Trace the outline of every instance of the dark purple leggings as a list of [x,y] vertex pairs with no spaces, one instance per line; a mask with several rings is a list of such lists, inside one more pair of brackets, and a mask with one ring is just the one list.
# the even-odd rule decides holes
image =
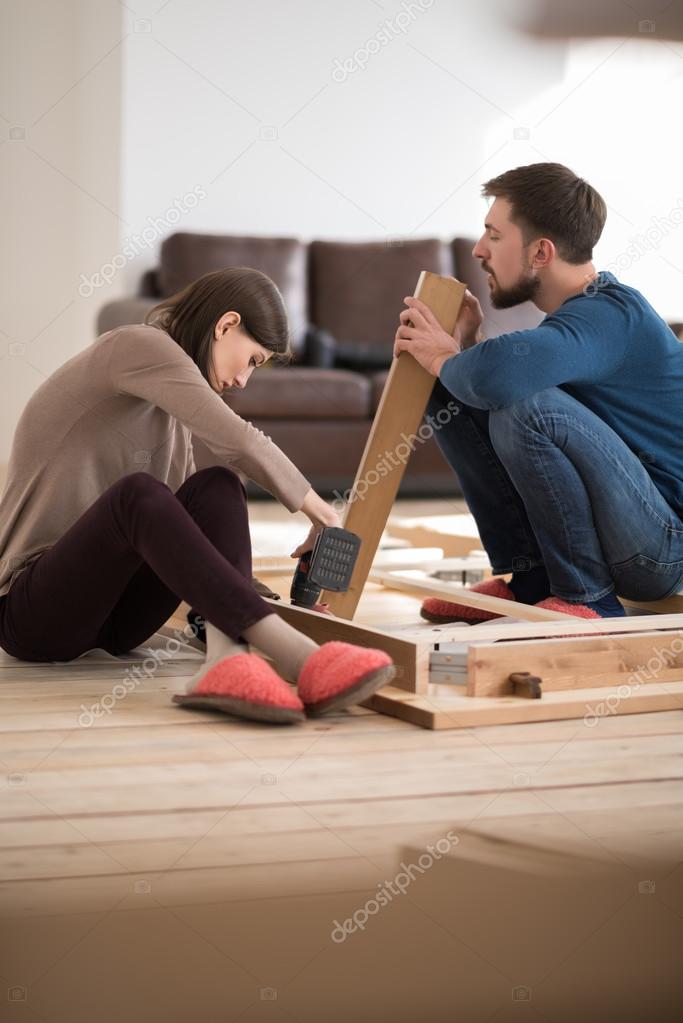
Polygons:
[[123,477],[105,491],[66,533],[17,576],[9,592],[0,598],[0,646],[11,655],[29,661],[70,660],[97,646],[119,656],[148,639],[173,613],[182,599],[188,602],[194,615],[203,617],[235,640],[244,630],[273,611],[254,590],[251,581],[251,549],[245,490],[237,475],[225,467],[210,467],[194,473],[176,492],[146,473],[138,472]]

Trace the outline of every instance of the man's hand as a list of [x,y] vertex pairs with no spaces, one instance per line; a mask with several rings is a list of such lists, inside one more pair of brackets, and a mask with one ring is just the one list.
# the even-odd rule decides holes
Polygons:
[[460,334],[462,348],[467,348],[483,340],[483,334],[481,327],[483,320],[483,313],[479,301],[470,291],[466,290],[457,320],[457,328]]
[[408,308],[400,313],[400,324],[395,335],[394,356],[403,351],[408,351],[428,373],[437,377],[444,362],[461,350],[459,331],[456,325],[455,336],[449,335],[441,326],[432,311],[419,298],[407,297],[403,300]]

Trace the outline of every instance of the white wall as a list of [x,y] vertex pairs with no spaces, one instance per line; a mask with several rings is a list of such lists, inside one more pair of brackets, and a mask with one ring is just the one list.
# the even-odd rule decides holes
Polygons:
[[120,174],[121,36],[121,8],[115,3],[93,4],[87,0],[56,3],[51,0],[4,0],[1,6],[0,53],[0,188],[3,199],[0,271],[0,463],[7,460],[16,421],[33,391],[63,362],[85,346],[92,337],[92,308],[78,296],[79,272],[99,263],[117,246],[123,225],[120,219]]
[[[478,232],[484,214],[480,182],[509,167],[542,160],[560,160],[596,185],[610,205],[608,223],[596,256],[601,267],[617,265],[622,279],[642,289],[667,319],[682,318],[683,233],[674,221],[683,215],[679,114],[683,97],[683,46],[640,31],[635,12],[632,39],[540,43],[516,31],[511,17],[520,18],[519,4],[497,0],[478,5],[462,0],[422,0],[422,4],[387,0],[253,0],[248,4],[226,0],[173,0],[128,39],[125,52],[124,163],[123,204],[127,220],[141,225],[150,212],[161,213],[188,189],[201,184],[208,197],[177,225],[181,229],[348,238],[404,237]],[[378,49],[375,39],[387,20],[394,37],[367,58],[367,67],[344,76],[343,65],[360,49]],[[128,289],[135,287],[141,265],[154,265],[156,252],[149,251],[126,271]],[[651,230],[657,217],[660,237]]]
[[[151,210],[161,213],[180,194],[200,183],[208,197],[182,224],[182,228],[330,238],[381,238],[452,234],[478,228],[483,205],[478,196],[481,178],[523,155],[512,137],[517,107],[563,78],[564,44],[538,45],[503,28],[498,12],[506,5],[495,0],[485,5],[428,0],[419,3],[313,0],[257,0],[249,3],[175,0],[128,40],[125,59],[126,95],[124,123],[124,205],[127,219],[140,224]],[[362,49],[380,51],[367,56],[367,66],[344,75],[343,65]],[[375,37],[388,20],[392,38],[383,45]],[[128,268],[131,286],[138,277],[138,267]]]
[[[143,269],[156,263],[159,240],[176,229],[354,239],[477,233],[486,208],[479,194],[481,181],[511,166],[548,159],[563,161],[600,188],[611,211],[596,257],[601,268],[621,259],[621,279],[640,287],[665,317],[683,319],[683,233],[674,222],[683,212],[679,118],[683,97],[683,45],[638,32],[635,19],[633,38],[543,44],[519,34],[508,19],[520,6],[505,0],[476,4],[454,0],[378,0],[130,0],[64,0],[60,4],[29,0],[7,5],[2,60],[0,179],[11,199],[6,214],[0,347],[2,459],[7,457],[14,424],[27,398],[46,373],[92,340],[95,311],[108,299],[135,289]],[[87,284],[115,256],[120,267],[105,287]],[[652,228],[652,217],[659,218],[660,240],[653,233],[628,254],[630,240]],[[29,124],[27,140],[9,140],[10,124]],[[184,197],[198,187],[207,195],[184,213]],[[30,344],[26,352],[7,355],[10,339]],[[349,72],[349,62],[366,56],[367,67]]]

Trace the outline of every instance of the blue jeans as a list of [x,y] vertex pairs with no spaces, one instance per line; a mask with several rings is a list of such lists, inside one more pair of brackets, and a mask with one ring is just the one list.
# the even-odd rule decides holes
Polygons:
[[437,380],[427,412],[434,417],[449,405],[458,409],[435,433],[438,445],[457,476],[495,574],[505,574],[544,565],[549,576],[551,593],[570,602],[596,601],[614,589],[623,598],[648,601],[675,594],[683,582],[683,522],[659,492],[641,461],[609,426],[585,406],[560,388],[550,388],[500,410],[482,411],[459,402]]

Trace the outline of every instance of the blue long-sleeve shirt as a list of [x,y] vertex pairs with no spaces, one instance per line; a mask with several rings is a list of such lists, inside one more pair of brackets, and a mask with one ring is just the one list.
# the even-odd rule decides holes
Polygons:
[[503,408],[553,386],[561,387],[606,422],[641,460],[659,491],[676,513],[683,518],[683,345],[640,292],[619,282],[612,273],[602,272],[587,292],[568,298],[536,328],[504,334],[487,340],[445,361],[439,375],[442,384],[458,399],[476,408],[490,410]]

